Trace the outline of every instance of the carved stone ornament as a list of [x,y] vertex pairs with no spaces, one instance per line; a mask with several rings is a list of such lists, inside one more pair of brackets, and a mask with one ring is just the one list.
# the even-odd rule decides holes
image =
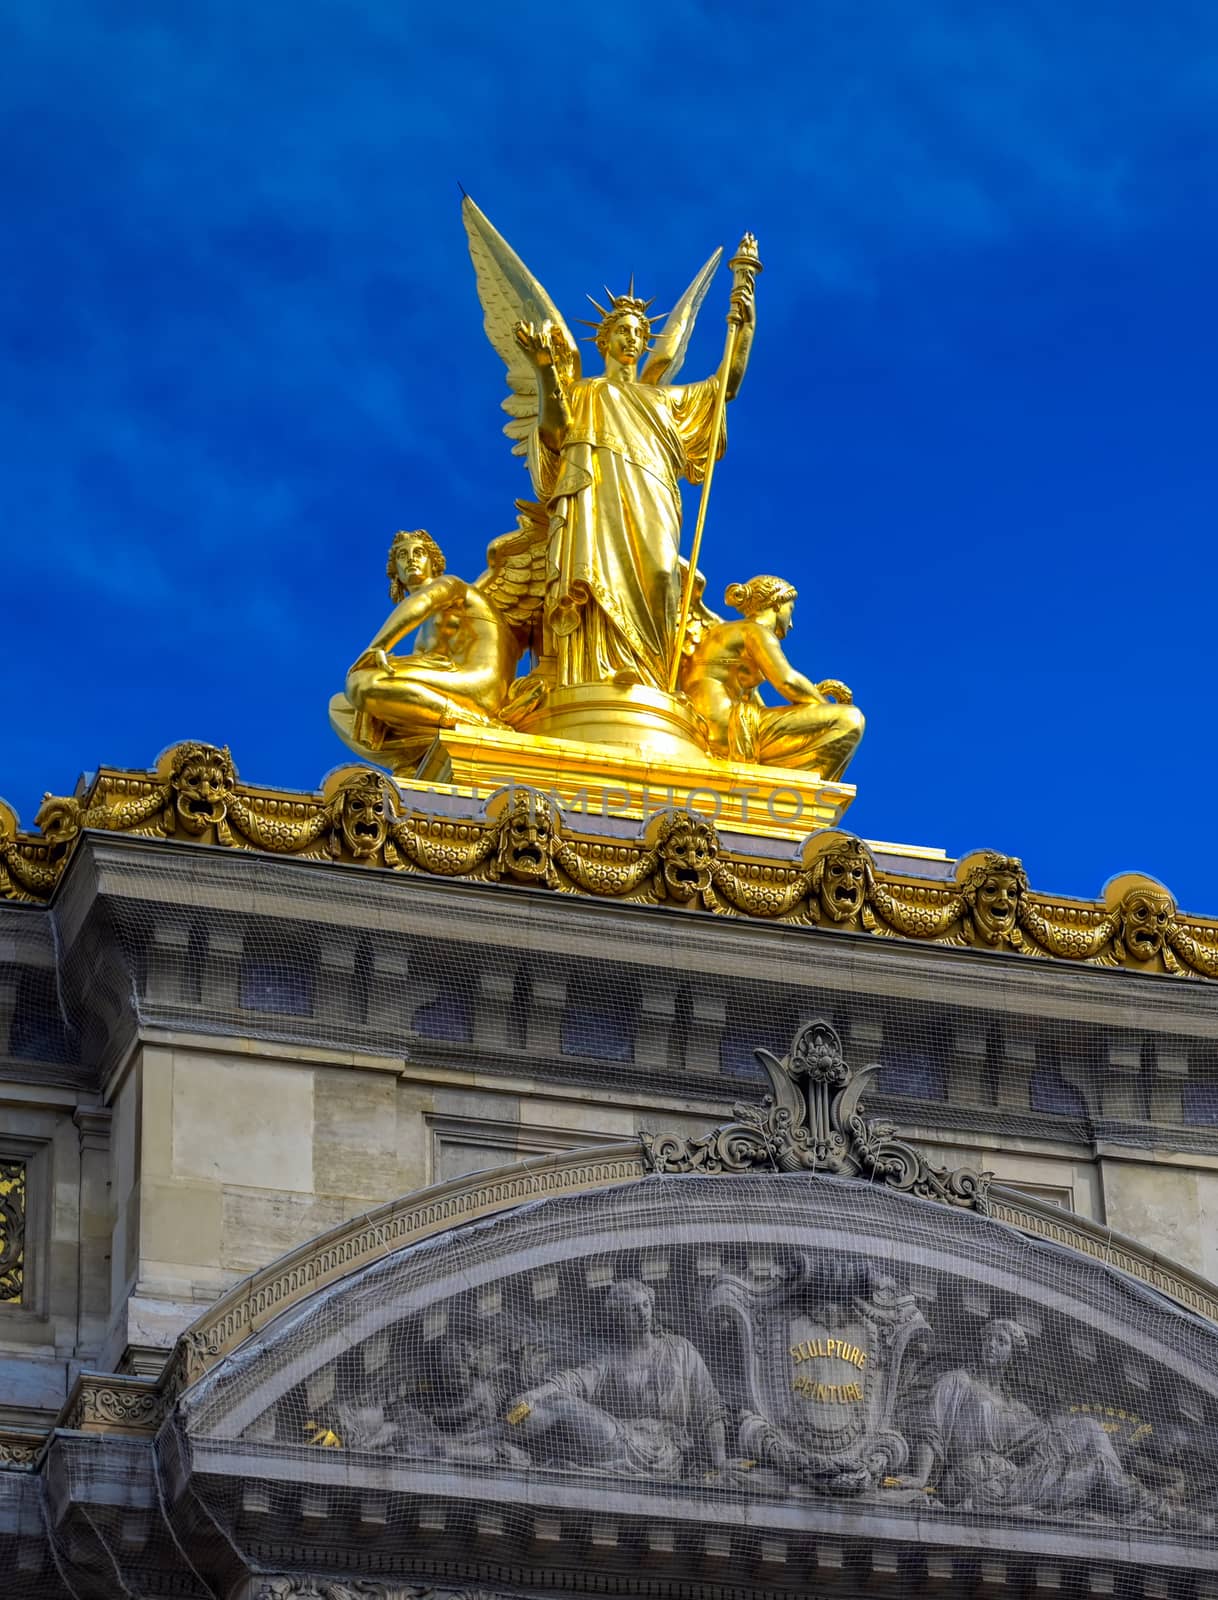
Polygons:
[[[501,1528],[518,1549],[537,1519],[574,1506],[697,1525],[844,1530],[868,1538],[868,1516],[1004,1519],[1212,1536],[1218,1484],[1208,1448],[1218,1414],[1218,1327],[1178,1313],[1103,1264],[1041,1246],[961,1206],[920,1204],[884,1185],[827,1181],[809,1172],[752,1171],[736,1176],[639,1177],[620,1187],[560,1193],[448,1232],[444,1248],[386,1252],[316,1294],[310,1313],[267,1321],[236,1361],[223,1362],[181,1397],[162,1426],[160,1450],[182,1450],[223,1519],[242,1516],[240,1496],[221,1488],[255,1478],[316,1488],[333,1530],[344,1527],[374,1483],[381,1526],[409,1526],[414,1500],[459,1497],[460,1508],[428,1522],[427,1568],[393,1569],[392,1581],[451,1583],[469,1554],[471,1527]],[[367,1569],[301,1548],[298,1570],[350,1583]],[[587,1538],[563,1512],[548,1549]]]
[[894,1127],[862,1116],[861,1094],[868,1076],[878,1070],[876,1063],[856,1071],[845,1061],[839,1036],[830,1024],[822,1020],[807,1023],[797,1032],[788,1054],[780,1060],[763,1048],[754,1052],[770,1078],[773,1091],[758,1107],[738,1103],[734,1108],[737,1120],[695,1140],[677,1135],[643,1136],[652,1170],[665,1173],[739,1173],[766,1167],[782,1172],[813,1171],[842,1176],[863,1176],[896,1189],[984,1212],[990,1175],[965,1167],[954,1169],[932,1167],[914,1147],[894,1136]]
[[910,1445],[895,1421],[904,1359],[911,1341],[926,1346],[933,1336],[914,1298],[885,1273],[862,1261],[817,1262],[805,1255],[763,1286],[737,1274],[721,1273],[712,1288],[709,1310],[736,1338],[745,1401],[739,1421],[740,1451],[791,1483],[839,1496],[870,1491],[907,1465]]
[[7,1469],[29,1470],[36,1462],[44,1441],[41,1433],[30,1430],[0,1429],[0,1470]]
[[23,1161],[0,1162],[0,1303],[20,1303],[24,1288],[24,1255],[26,1208],[26,1170]]
[[88,1432],[127,1432],[135,1434],[151,1433],[162,1418],[164,1403],[155,1383],[147,1379],[104,1374],[83,1373],[77,1380],[62,1417],[61,1427]]

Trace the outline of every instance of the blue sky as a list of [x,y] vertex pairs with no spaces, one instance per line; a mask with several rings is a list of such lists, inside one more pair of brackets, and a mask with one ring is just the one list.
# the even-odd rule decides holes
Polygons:
[[[3,676],[9,703],[0,790],[29,822],[44,788],[62,793],[97,762],[140,767],[186,736],[228,743],[246,780],[310,789],[345,754],[326,727],[326,701],[385,613],[384,548],[397,526],[428,526],[469,578],[529,484],[500,434],[502,369],[484,338],[458,211],[463,183],[573,318],[606,281],[672,302],[714,245],[756,231],[764,260],[757,345],[713,498],[703,559],[712,594],[759,569],[788,576],[801,592],[789,654],[813,675],[846,678],[869,717],[848,825],[871,837],[1022,854],[1037,888],[1089,896],[1120,869],[1160,875],[1188,910],[1218,912],[1212,688],[1218,518],[1218,209],[1218,11],[1206,3],[757,3],[621,0],[614,7],[263,0],[259,6],[16,0],[8,8],[0,163],[5,201],[0,467],[5,527]],[[728,274],[714,285],[685,375],[709,373],[720,351]]]

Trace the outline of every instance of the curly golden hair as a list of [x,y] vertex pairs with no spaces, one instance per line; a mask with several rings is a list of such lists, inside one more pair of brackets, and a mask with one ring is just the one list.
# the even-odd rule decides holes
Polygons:
[[418,540],[423,543],[429,554],[433,577],[440,577],[446,569],[446,560],[438,544],[427,531],[419,530],[401,530],[396,533],[389,550],[386,568],[386,574],[390,581],[389,592],[391,600],[396,604],[404,598],[406,589],[397,573],[397,556],[400,548],[407,541]]
[[757,575],[745,583],[736,583],[729,585],[725,593],[725,603],[739,611],[747,618],[755,617],[761,611],[772,607],[776,608],[797,598],[797,589],[787,581],[773,575]]

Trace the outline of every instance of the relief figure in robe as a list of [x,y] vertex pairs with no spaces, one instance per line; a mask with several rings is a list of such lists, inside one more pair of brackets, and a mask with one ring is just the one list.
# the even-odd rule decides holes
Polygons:
[[529,1456],[511,1439],[502,1415],[503,1399],[495,1374],[484,1370],[477,1339],[459,1334],[435,1343],[424,1365],[406,1375],[389,1398],[375,1391],[345,1396],[330,1409],[334,1435],[340,1448],[467,1464],[495,1463],[517,1467],[529,1465]]
[[515,1399],[506,1417],[537,1461],[628,1477],[674,1479],[727,1468],[727,1410],[697,1349],[681,1335],[656,1329],[654,1291],[638,1280],[624,1280],[614,1284],[605,1298],[610,1347],[604,1354],[553,1375]]
[[1096,1418],[1085,1415],[1055,1414],[1043,1420],[1008,1389],[1008,1374],[1014,1355],[1027,1353],[1030,1341],[1021,1323],[1008,1319],[994,1319],[983,1330],[978,1356],[970,1366],[944,1372],[933,1386],[927,1404],[923,1435],[910,1484],[936,1484],[945,1504],[962,1510],[1055,1513],[1087,1512],[1134,1525],[1169,1523],[1176,1519],[1172,1508],[1125,1470],[1114,1445]]

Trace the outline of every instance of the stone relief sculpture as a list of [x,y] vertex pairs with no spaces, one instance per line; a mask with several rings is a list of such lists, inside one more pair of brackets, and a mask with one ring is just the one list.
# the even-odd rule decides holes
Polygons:
[[529,1456],[506,1437],[502,1384],[496,1381],[497,1373],[486,1371],[475,1339],[460,1335],[439,1343],[429,1354],[425,1378],[420,1373],[406,1379],[387,1403],[371,1395],[354,1395],[335,1404],[333,1432],[342,1447],[391,1453],[470,1464],[498,1463],[517,1467],[528,1465]]
[[[928,1318],[918,1297],[874,1259],[787,1249],[759,1274],[743,1255],[710,1278],[679,1277],[664,1294],[624,1270],[606,1289],[558,1295],[543,1320],[530,1313],[524,1288],[499,1330],[476,1332],[458,1307],[455,1331],[423,1341],[418,1325],[402,1325],[403,1357],[377,1391],[344,1381],[305,1429],[305,1444],[534,1478],[539,1473],[697,1486],[701,1490],[783,1500],[828,1496],[950,1513],[1212,1531],[1215,1518],[1197,1510],[1197,1484],[1165,1430],[1149,1452],[1155,1429],[1123,1407],[1080,1401],[1069,1385],[1058,1407],[1036,1406],[1015,1392],[1012,1370],[1033,1349],[1026,1325],[1010,1315],[975,1322],[950,1293]],[[299,1441],[298,1396],[284,1404],[280,1426],[254,1425],[249,1437]],[[1041,1382],[1060,1393],[1061,1373],[1041,1370]],[[961,1360],[961,1344],[976,1344],[975,1355]]]
[[944,1372],[933,1385],[926,1405],[914,1473],[902,1482],[911,1487],[935,1486],[946,1506],[965,1511],[1012,1511],[1027,1515],[1078,1512],[1131,1525],[1190,1525],[1196,1519],[1150,1490],[1127,1470],[1102,1422],[1093,1415],[1058,1412],[1043,1419],[1009,1391],[1009,1373],[1015,1357],[1029,1354],[1028,1331],[1015,1319],[995,1318],[984,1326],[973,1361]]
[[610,1347],[598,1357],[557,1373],[516,1399],[506,1416],[539,1461],[627,1477],[676,1478],[691,1475],[697,1466],[726,1470],[726,1408],[699,1352],[688,1339],[655,1327],[655,1293],[639,1280],[629,1279],[614,1284],[605,1298]]
[[801,1256],[772,1282],[761,1287],[731,1273],[719,1276],[711,1296],[710,1311],[734,1331],[744,1401],[739,1420],[740,1449],[771,1470],[768,1486],[782,1492],[793,1486],[851,1496],[880,1486],[907,1461],[908,1445],[893,1422],[907,1346],[930,1333],[913,1297],[863,1262],[819,1264]]

